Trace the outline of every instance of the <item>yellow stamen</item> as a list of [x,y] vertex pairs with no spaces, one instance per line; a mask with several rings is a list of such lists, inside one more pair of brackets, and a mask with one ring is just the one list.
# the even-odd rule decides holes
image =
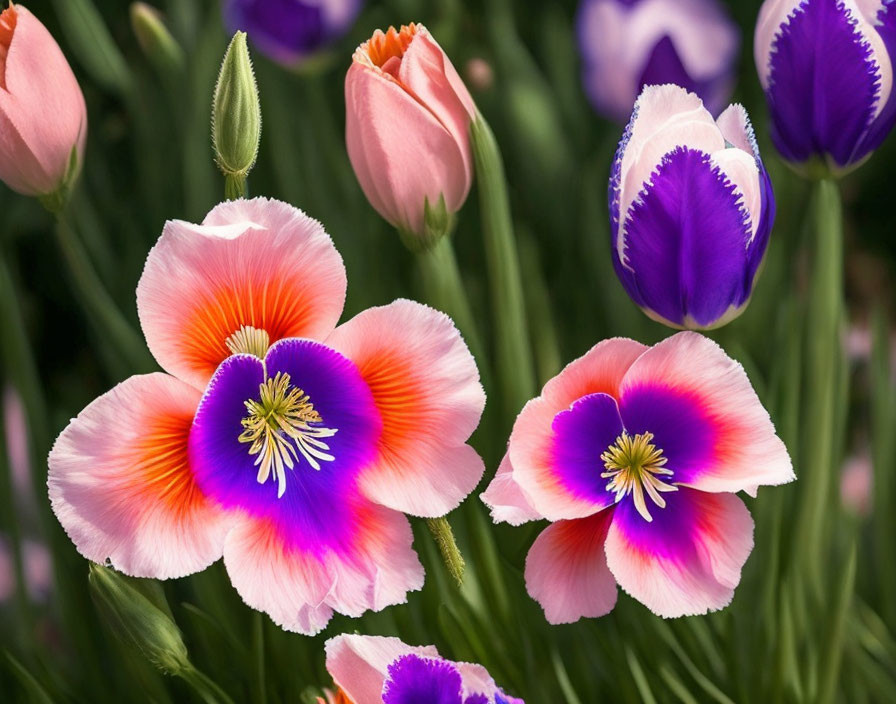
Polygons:
[[299,452],[313,469],[320,470],[319,461],[333,461],[334,457],[329,452],[329,446],[319,438],[332,437],[338,430],[317,426],[323,420],[303,390],[292,385],[288,374],[278,372],[273,378],[267,379],[259,385],[259,400],[250,399],[244,402],[249,414],[241,421],[244,430],[237,439],[242,443],[250,443],[249,454],[258,456],[254,464],[259,467],[257,481],[263,484],[271,474],[278,485],[278,498],[284,494],[286,486],[286,468],[293,469],[295,460],[299,460]]
[[263,359],[265,356],[270,346],[270,338],[268,334],[264,329],[260,329],[249,326],[241,326],[238,330],[228,337],[225,343],[232,354],[250,354]]
[[660,450],[652,444],[653,433],[638,434],[633,437],[623,432],[609,448],[600,456],[607,470],[600,477],[609,479],[606,489],[615,493],[616,503],[631,492],[636,509],[647,522],[652,521],[645,499],[645,492],[658,507],[665,508],[666,502],[659,493],[677,491],[678,487],[666,483],[658,477],[663,475],[671,476],[673,471],[664,467],[667,461]]

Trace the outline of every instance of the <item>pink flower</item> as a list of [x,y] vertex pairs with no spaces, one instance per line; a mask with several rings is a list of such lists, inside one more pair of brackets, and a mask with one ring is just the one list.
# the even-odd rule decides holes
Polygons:
[[0,179],[17,192],[31,196],[46,196],[71,186],[80,169],[87,133],[87,118],[84,98],[73,73],[58,45],[44,26],[23,5],[11,5],[0,13]]
[[871,514],[873,506],[873,485],[874,481],[872,461],[868,451],[848,457],[842,468],[840,478],[840,494],[843,505],[856,516],[867,517]]
[[248,605],[265,612],[285,629],[312,634],[323,628],[334,611],[353,616],[401,602],[423,584],[423,569],[413,549],[411,528],[403,513],[432,517],[452,511],[477,484],[483,472],[483,462],[466,441],[478,423],[485,401],[475,362],[449,317],[406,299],[366,311],[337,327],[347,282],[341,258],[319,223],[285,203],[260,198],[225,202],[212,210],[201,225],[171,221],[150,253],[137,292],[138,313],[150,349],[166,372],[131,377],[89,405],[61,434],[50,455],[49,491],[54,511],[81,555],[137,577],[173,578],[200,571],[222,557],[232,583]]
[[483,497],[495,520],[514,524],[546,518],[552,522],[537,538],[527,557],[525,574],[528,593],[541,604],[550,623],[565,623],[609,613],[617,601],[617,584],[663,618],[699,614],[727,606],[753,545],[753,521],[736,492],[744,490],[754,496],[759,485],[779,485],[794,480],[790,458],[741,366],[726,356],[716,344],[697,333],[681,332],[650,348],[621,337],[601,342],[546,384],[541,395],[526,405],[514,425],[506,457]]
[[444,704],[525,704],[522,700],[504,694],[484,668],[476,664],[452,662],[441,657],[434,646],[409,646],[397,638],[355,635],[339,635],[326,642],[326,667],[339,689],[335,702],[348,701],[357,704],[407,704],[411,702],[422,702]]
[[390,27],[386,34],[379,30],[355,51],[345,84],[347,149],[353,168],[366,196],[375,209],[394,226],[417,235],[423,235],[426,204],[435,209],[443,198],[447,213],[455,213],[461,208],[470,190],[474,172],[468,129],[476,113],[474,102],[451,62],[426,28],[418,24],[411,24],[398,31]]

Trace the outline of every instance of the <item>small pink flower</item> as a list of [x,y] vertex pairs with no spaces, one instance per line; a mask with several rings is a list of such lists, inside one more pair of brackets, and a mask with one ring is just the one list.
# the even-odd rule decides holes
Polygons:
[[485,468],[467,440],[479,422],[485,399],[473,358],[450,319],[431,308],[406,300],[366,310],[338,327],[347,282],[341,258],[320,224],[285,203],[260,198],[225,202],[212,210],[201,225],[170,221],[148,258],[137,292],[138,313],[150,349],[166,372],[131,377],[89,405],[61,434],[50,455],[49,490],[54,512],[83,556],[137,577],[174,578],[200,571],[222,557],[232,583],[248,605],[264,612],[285,629],[313,634],[325,626],[334,611],[353,616],[405,601],[407,592],[421,588],[424,571],[412,547],[412,532],[404,513],[432,517],[450,512],[476,486]]
[[0,14],[0,179],[17,192],[31,196],[47,196],[72,184],[80,169],[87,133],[87,116],[83,95],[71,69],[58,45],[42,23],[24,6],[12,4]]
[[790,458],[743,370],[711,340],[693,332],[681,332],[650,348],[622,337],[601,342],[546,384],[541,395],[526,405],[515,423],[505,458],[483,497],[495,520],[514,524],[546,518],[552,522],[537,538],[527,557],[525,575],[529,594],[541,604],[550,623],[565,623],[609,613],[616,603],[618,585],[663,618],[702,614],[728,605],[753,545],[753,522],[737,491],[755,494],[758,486],[783,484],[794,479]]
[[474,102],[451,62],[424,26],[412,23],[398,31],[390,27],[386,34],[379,30],[355,51],[345,84],[347,149],[353,168],[366,196],[375,209],[394,226],[418,235],[424,234],[424,206],[436,207],[443,197],[447,213],[455,213],[461,208],[469,192],[473,176],[473,162],[469,134],[470,125],[476,114]]
[[873,506],[873,469],[870,455],[866,452],[848,457],[842,469],[840,479],[840,491],[842,503],[849,511],[858,516],[865,517],[870,516]]
[[339,689],[334,702],[347,701],[356,704],[408,704],[412,702],[447,704],[524,704],[523,700],[506,695],[482,666],[476,664],[452,662],[441,657],[434,646],[410,646],[393,637],[350,635],[339,635],[326,642],[326,667]]

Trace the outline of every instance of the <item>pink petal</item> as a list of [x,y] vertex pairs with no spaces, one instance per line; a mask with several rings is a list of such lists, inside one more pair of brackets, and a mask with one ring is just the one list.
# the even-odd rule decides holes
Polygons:
[[66,174],[73,150],[77,151],[78,169],[83,155],[87,132],[87,115],[83,95],[75,77],[60,48],[46,28],[26,7],[16,4],[17,22],[6,59],[5,76],[0,79],[0,179],[16,191],[28,195],[43,195],[56,191]]
[[617,397],[619,385],[628,369],[648,347],[621,337],[600,342],[582,357],[569,364],[561,373],[546,384],[541,395],[527,404],[518,417],[509,441],[509,456],[513,467],[512,476],[535,511],[550,520],[581,518],[591,514],[600,508],[591,501],[578,498],[562,485],[558,473],[550,460],[553,436],[552,423],[557,414],[569,408],[575,401],[590,394],[603,393]]
[[484,471],[482,460],[466,442],[478,424],[486,401],[474,359],[451,320],[445,315],[426,306],[406,300],[400,300],[386,306],[368,309],[338,328],[326,342],[355,362],[369,385],[383,421],[379,461],[361,475],[361,489],[370,499],[390,508],[414,515],[431,517],[443,515],[456,507],[478,484]]
[[666,618],[701,614],[723,608],[730,603],[743,566],[753,547],[753,521],[742,501],[733,494],[715,494],[682,488],[678,492],[666,494],[667,507],[654,509],[652,522],[645,522],[629,500],[617,504],[606,540],[606,557],[609,568],[622,588],[656,614]]
[[198,388],[203,388],[220,362],[231,354],[225,343],[228,337],[246,325],[267,331],[271,343],[286,337],[325,338],[334,328],[344,305],[346,278],[342,260],[321,224],[286,203],[262,198],[224,202],[212,210],[201,225],[169,220],[161,237],[149,255],[137,291],[138,314],[150,349],[163,368]]
[[356,704],[382,704],[382,693],[389,665],[403,655],[413,653],[421,656],[438,657],[438,652],[434,646],[419,647],[407,645],[397,638],[389,637],[354,635],[343,634],[330,639],[325,643],[326,657],[326,668],[339,688],[343,690]]
[[727,356],[717,344],[708,338],[693,332],[681,332],[656,345],[638,359],[627,372],[620,391],[624,422],[630,423],[625,411],[627,393],[656,389],[685,397],[706,421],[712,432],[698,441],[708,443],[705,454],[710,458],[696,470],[688,472],[686,485],[708,492],[735,492],[762,485],[777,485],[793,481],[795,477],[786,447],[776,434],[771,419],[758,398],[742,366]]
[[193,388],[163,373],[131,377],[92,403],[60,434],[49,457],[49,492],[53,510],[80,553],[90,560],[102,564],[107,562],[126,574],[139,577],[174,578],[200,571],[221,557],[225,534],[231,521],[199,492],[187,461],[187,436],[201,394]]
[[585,617],[597,617],[610,613],[617,600],[616,581],[607,566],[604,545],[614,509],[606,509],[586,518],[552,523],[538,537],[527,555],[525,573],[527,591],[544,609],[547,620],[552,624],[571,623]]
[[363,191],[373,207],[390,223],[416,233],[422,232],[425,201],[435,206],[443,195],[449,212],[456,212],[465,201],[472,179],[464,148],[428,108],[421,104],[395,80],[377,69],[354,62],[348,71],[345,87],[346,111],[346,138],[348,154]]
[[231,581],[247,605],[268,614],[274,622],[286,630],[313,636],[325,627],[334,611],[351,616],[359,616],[368,609],[377,611],[389,606],[406,601],[407,592],[421,589],[424,577],[423,568],[412,548],[413,537],[407,519],[397,512],[369,504],[360,509],[359,528],[355,543],[338,552],[333,550],[320,557],[290,546],[273,523],[267,520],[246,518],[228,535],[224,550],[224,561]]
[[506,522],[515,526],[527,522],[544,518],[531,505],[520,487],[513,478],[512,474],[513,470],[510,463],[509,454],[505,454],[496,474],[485,491],[479,496],[490,509],[494,522]]

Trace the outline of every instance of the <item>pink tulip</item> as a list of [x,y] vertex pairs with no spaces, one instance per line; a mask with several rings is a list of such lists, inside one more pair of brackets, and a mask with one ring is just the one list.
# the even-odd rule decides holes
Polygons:
[[79,172],[86,138],[87,120],[84,98],[73,73],[60,48],[43,24],[24,5],[11,5],[0,14],[0,179],[17,192],[32,196],[46,196],[54,194],[70,186]]
[[395,227],[419,235],[424,235],[426,204],[437,209],[442,198],[448,214],[455,213],[463,204],[469,192],[473,176],[473,163],[468,129],[476,114],[474,102],[450,60],[424,26],[412,23],[398,31],[391,27],[385,34],[379,30],[356,50],[346,78],[346,137],[349,157],[365,195],[376,210]]

